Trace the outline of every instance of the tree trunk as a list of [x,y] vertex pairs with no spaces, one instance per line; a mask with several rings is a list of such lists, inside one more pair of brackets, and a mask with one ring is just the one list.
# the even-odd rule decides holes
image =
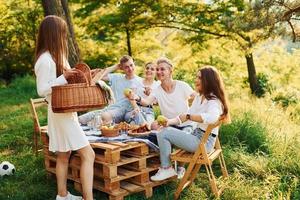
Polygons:
[[42,0],[42,4],[45,16],[50,15],[56,15],[61,17],[64,18],[68,25],[68,36],[69,34],[68,41],[69,56],[68,58],[70,65],[73,66],[80,61],[81,61],[80,56],[80,52],[78,46],[78,45],[75,39],[73,26],[70,15],[67,0],[60,0],[62,1],[56,0]]
[[44,12],[44,16],[53,15],[61,16],[61,12],[62,13],[59,8],[59,2],[56,0],[42,0],[42,4]]
[[250,54],[246,54],[245,56],[247,64],[248,74],[248,79],[250,84],[251,92],[255,94],[256,89],[257,91],[258,86],[256,72],[255,66],[252,53],[248,53]]
[[131,56],[132,56],[131,43],[130,38],[131,40],[130,36],[130,32],[128,28],[126,28],[126,33],[127,41],[127,45],[128,55]]

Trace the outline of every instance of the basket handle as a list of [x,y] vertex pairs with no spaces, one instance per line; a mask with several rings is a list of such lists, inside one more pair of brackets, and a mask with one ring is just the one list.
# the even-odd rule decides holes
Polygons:
[[75,74],[69,77],[68,78],[67,80],[68,84],[73,84],[84,83],[88,84],[88,81],[85,74],[80,70],[75,68],[72,70],[78,73],[76,74]]
[[90,67],[86,64],[84,63],[79,63],[75,65],[75,68],[79,70],[84,73],[84,74],[86,78],[88,86],[89,85],[91,85],[92,78],[91,73]]

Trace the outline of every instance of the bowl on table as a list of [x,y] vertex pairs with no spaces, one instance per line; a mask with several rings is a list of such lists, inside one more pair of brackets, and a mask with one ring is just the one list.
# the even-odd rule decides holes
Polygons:
[[109,128],[105,127],[101,127],[101,136],[106,137],[116,137],[120,135],[120,129],[115,128],[113,127]]

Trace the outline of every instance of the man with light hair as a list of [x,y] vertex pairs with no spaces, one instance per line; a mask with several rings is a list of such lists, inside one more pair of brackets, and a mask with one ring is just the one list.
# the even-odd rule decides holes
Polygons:
[[[132,89],[136,94],[142,95],[144,90],[142,82],[142,78],[135,74],[135,65],[132,57],[125,55],[120,59],[119,63],[105,69],[101,79],[105,81],[108,81],[111,88],[114,94],[115,99],[115,103],[101,110],[95,111],[90,112],[80,116],[78,121],[82,124],[85,124],[95,118],[96,115],[101,115],[102,121],[105,123],[118,123],[124,121],[125,114],[132,111],[133,107],[129,101],[124,95],[124,90],[128,88]],[[139,124],[144,123],[144,119],[137,115],[135,121]],[[118,73],[111,73],[118,70],[123,70],[124,74]]]

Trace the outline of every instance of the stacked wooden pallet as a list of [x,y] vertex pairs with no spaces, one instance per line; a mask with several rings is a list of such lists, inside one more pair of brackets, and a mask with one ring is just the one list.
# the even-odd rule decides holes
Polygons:
[[[95,152],[94,175],[94,183],[93,185],[94,189],[107,193],[110,200],[121,200],[126,196],[138,192],[143,192],[147,198],[152,196],[153,191],[153,187],[160,185],[167,181],[157,182],[150,182],[150,176],[156,172],[159,166],[159,153],[151,152],[146,144],[142,143],[134,142],[120,143],[122,142],[115,142],[113,143],[95,143],[91,144]],[[78,154],[74,154],[70,160],[68,179],[73,180],[75,188],[79,191],[81,191],[80,175],[80,158]],[[49,153],[47,144],[48,144],[47,138],[44,134],[43,139],[46,170],[51,173],[55,173],[55,169],[56,159],[54,154]]]

